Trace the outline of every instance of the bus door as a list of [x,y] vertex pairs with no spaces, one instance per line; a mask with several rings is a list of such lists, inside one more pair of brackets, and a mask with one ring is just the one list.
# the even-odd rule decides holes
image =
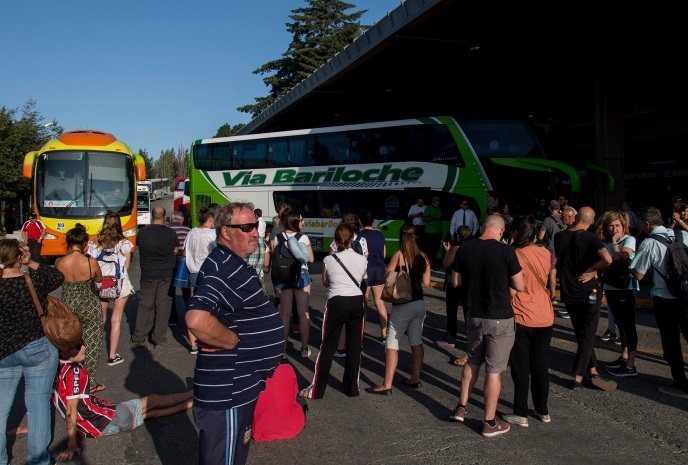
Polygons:
[[144,186],[142,191],[140,185],[137,194],[137,224],[141,226],[150,224],[150,195],[146,187]]

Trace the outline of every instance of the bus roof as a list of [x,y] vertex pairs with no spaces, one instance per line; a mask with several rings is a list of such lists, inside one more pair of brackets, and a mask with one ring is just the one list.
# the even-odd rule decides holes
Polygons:
[[441,119],[451,118],[449,117],[426,117],[428,118],[408,119],[391,121],[375,122],[358,124],[316,128],[274,132],[270,133],[259,133],[247,135],[203,139],[195,141],[192,145],[211,143],[219,143],[227,141],[236,141],[258,139],[265,139],[288,136],[316,134],[343,131],[392,127],[417,125],[426,124],[442,124]]

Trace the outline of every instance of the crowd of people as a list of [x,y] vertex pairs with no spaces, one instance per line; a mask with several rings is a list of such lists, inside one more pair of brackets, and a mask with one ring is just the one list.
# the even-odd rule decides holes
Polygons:
[[[511,216],[492,191],[487,196],[489,212],[481,225],[467,200],[461,202],[445,232],[442,228],[439,196],[427,208],[419,197],[400,230],[399,246],[387,262],[385,238],[375,227],[371,211],[344,214],[334,232],[331,252],[323,259],[322,284],[328,291],[312,382],[298,391],[301,398],[320,399],[324,396],[334,357],[344,357],[343,392],[351,398],[360,395],[360,371],[366,313],[370,296],[380,324],[380,338],[386,350],[381,382],[364,390],[373,395],[392,396],[402,339],[407,336],[412,358],[411,375],[401,383],[410,389],[421,389],[424,358],[424,289],[431,285],[432,266],[446,271],[446,334],[434,344],[442,348],[458,348],[458,306],[463,309],[467,353],[453,362],[462,368],[458,404],[449,412],[449,420],[463,422],[480,369],[485,365],[483,437],[494,437],[508,432],[511,426],[528,427],[528,397],[532,398],[534,418],[549,423],[549,351],[555,318],[571,319],[577,346],[571,373],[571,389],[615,390],[617,383],[600,372],[616,377],[639,376],[634,362],[639,340],[635,325],[635,295],[644,276],[651,273],[651,292],[663,350],[674,383],[657,387],[663,393],[688,399],[688,384],[679,337],[688,338],[688,318],[683,301],[667,285],[667,242],[680,241],[688,247],[688,205],[678,202],[668,222],[655,207],[645,207],[636,214],[627,208],[609,209],[599,219],[589,205],[574,209],[563,196],[549,203],[549,215],[540,226],[532,215]],[[202,207],[197,215],[198,228],[183,226],[184,212],[173,212],[169,224],[163,207],[152,209],[152,221],[138,236],[141,276],[136,323],[130,342],[137,349],[162,348],[167,344],[167,327],[186,323],[190,354],[195,356],[194,391],[161,396],[153,395],[120,403],[106,402],[93,395],[105,389],[98,365],[102,341],[105,337],[108,367],[124,361],[117,351],[124,305],[134,290],[128,274],[134,245],[124,237],[118,214],[109,212],[97,237],[93,241],[79,224],[67,233],[67,254],[52,266],[36,262],[35,249],[43,234],[30,218],[24,242],[0,240],[0,337],[5,341],[0,352],[0,388],[7,394],[0,399],[0,462],[5,458],[7,416],[20,378],[26,378],[29,446],[31,463],[49,463],[50,396],[67,425],[69,447],[57,458],[67,461],[80,452],[76,436],[95,437],[133,429],[147,418],[169,415],[191,408],[199,433],[199,464],[246,462],[255,404],[268,379],[287,355],[290,330],[300,342],[298,352],[302,358],[312,357],[309,312],[312,281],[308,265],[316,261],[302,213],[282,204],[269,232],[260,210],[247,202]],[[68,351],[59,353],[43,334],[34,303],[24,280],[26,269],[44,305],[47,294],[62,286],[62,295],[83,325],[83,341]],[[599,363],[594,350],[603,296],[619,333],[620,351],[618,359]],[[411,300],[388,307],[381,298],[386,272],[402,270],[411,276]],[[92,289],[104,279],[102,254],[113,254],[121,271],[117,298],[101,299]],[[514,386],[513,413],[497,414],[502,383],[501,375],[509,365]],[[265,287],[264,275],[273,269],[279,253],[292,260],[286,277],[272,272],[274,299]],[[190,272],[184,285],[174,279],[182,263]],[[175,305],[176,286],[182,287],[184,313]],[[29,355],[41,351],[41,361]]]

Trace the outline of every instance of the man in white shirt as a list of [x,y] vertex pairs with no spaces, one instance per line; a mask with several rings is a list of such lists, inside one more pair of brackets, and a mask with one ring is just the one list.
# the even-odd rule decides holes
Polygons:
[[413,225],[416,226],[417,233],[422,233],[424,228],[425,224],[423,217],[423,213],[425,209],[424,200],[423,198],[418,198],[417,203],[411,206],[408,213],[408,217],[412,220]]
[[461,208],[453,214],[450,224],[450,234],[455,235],[459,226],[465,225],[470,227],[473,235],[477,235],[479,228],[479,224],[477,216],[472,210],[468,208],[469,205],[467,200],[463,200],[461,203]]
[[262,209],[257,208],[253,211],[256,216],[258,221],[258,231],[260,238],[264,240],[265,242],[266,230],[266,223],[264,219],[262,217]]

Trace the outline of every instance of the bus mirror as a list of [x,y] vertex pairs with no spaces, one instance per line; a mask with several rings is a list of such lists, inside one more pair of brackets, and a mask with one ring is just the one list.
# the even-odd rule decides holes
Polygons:
[[135,155],[136,159],[135,163],[136,165],[136,173],[137,179],[138,181],[142,181],[146,179],[146,171],[145,162],[144,158],[140,155],[136,154],[138,155]]
[[22,174],[24,178],[31,179],[33,178],[33,168],[37,151],[33,151],[26,154],[23,165],[23,170]]

